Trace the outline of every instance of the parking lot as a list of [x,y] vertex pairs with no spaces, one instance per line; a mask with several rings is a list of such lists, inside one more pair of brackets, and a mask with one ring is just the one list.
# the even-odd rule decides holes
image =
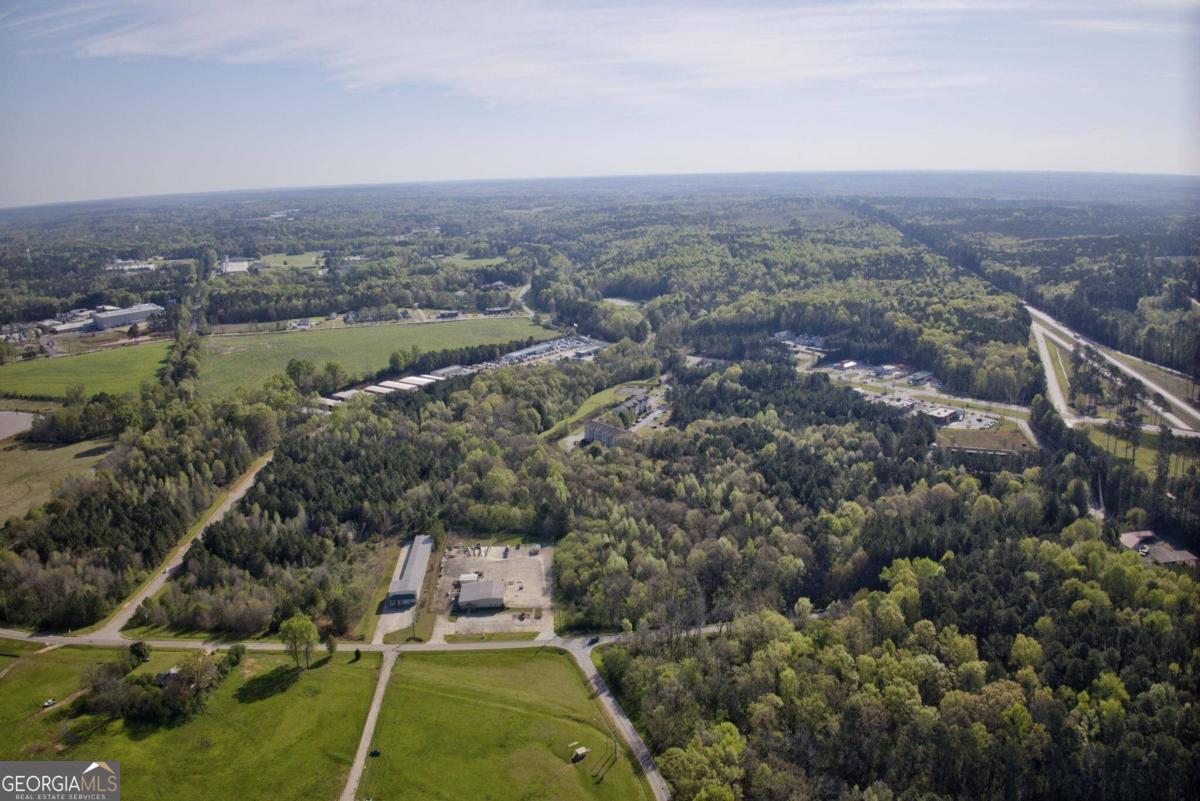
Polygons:
[[[434,635],[435,642],[450,634],[479,634],[518,631],[553,634],[553,621],[551,587],[551,568],[554,549],[528,544],[510,546],[467,542],[451,544],[446,551],[438,584],[436,604],[438,619]],[[505,609],[458,613],[453,607],[458,590],[455,584],[462,574],[478,574],[482,580],[499,580],[505,583]]]

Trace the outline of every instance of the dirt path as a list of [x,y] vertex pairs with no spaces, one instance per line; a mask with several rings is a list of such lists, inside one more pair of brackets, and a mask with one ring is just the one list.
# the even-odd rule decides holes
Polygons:
[[223,502],[212,511],[202,525],[195,526],[195,531],[180,544],[159,568],[151,580],[147,582],[101,627],[93,633],[100,637],[121,637],[120,632],[128,623],[143,601],[157,593],[164,585],[169,576],[181,565],[192,542],[202,536],[208,525],[220,520],[245,494],[253,484],[255,477],[270,461],[274,454],[268,454],[258,460],[232,485]]
[[352,766],[340,798],[341,801],[355,801],[356,794],[368,756],[379,713],[390,677],[399,652],[394,648],[385,653],[377,684]]

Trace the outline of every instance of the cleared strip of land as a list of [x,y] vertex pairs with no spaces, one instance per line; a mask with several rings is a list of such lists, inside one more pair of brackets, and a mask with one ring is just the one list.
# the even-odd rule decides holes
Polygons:
[[66,396],[68,388],[74,385],[82,385],[86,395],[105,392],[117,395],[137,392],[143,382],[157,381],[157,372],[166,359],[169,343],[159,341],[70,356],[37,359],[0,365],[0,394],[58,398]]
[[311,331],[206,337],[201,365],[202,386],[206,392],[218,397],[227,397],[241,388],[257,387],[272,375],[283,372],[291,359],[308,359],[319,368],[327,362],[337,362],[353,377],[364,377],[387,366],[391,353],[416,347],[423,352],[508,342],[530,338],[547,340],[556,334],[535,324],[525,317],[474,319],[423,324],[406,323]]

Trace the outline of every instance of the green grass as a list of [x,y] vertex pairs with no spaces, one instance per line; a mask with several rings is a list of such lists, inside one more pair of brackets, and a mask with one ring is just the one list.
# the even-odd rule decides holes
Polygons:
[[56,447],[30,444],[19,441],[0,442],[0,523],[11,517],[24,515],[28,511],[50,500],[54,487],[71,476],[85,473],[104,457],[112,448],[111,440],[87,440],[77,443]]
[[[420,801],[459,799],[577,801],[592,799],[635,801],[651,797],[633,762],[613,732],[568,654],[552,649],[523,649],[494,652],[405,654],[397,662],[385,696],[373,742],[381,756],[368,760],[359,795],[363,798]],[[569,762],[574,742],[592,749],[590,754],[576,765]],[[594,777],[605,763],[611,763],[599,783]]]
[[608,409],[615,406],[623,400],[619,393],[625,387],[640,387],[651,388],[657,385],[657,379],[632,381],[615,385],[595,393],[585,400],[573,414],[541,434],[542,439],[557,439],[567,435],[572,428]]
[[284,371],[289,360],[296,358],[309,359],[319,367],[330,361],[339,362],[352,376],[361,377],[385,367],[392,352],[415,346],[424,352],[533,338],[544,339],[553,337],[554,333],[521,318],[491,318],[424,324],[392,324],[301,332],[256,334],[206,338],[201,367],[202,385],[207,392],[219,397],[231,396],[240,388],[258,387],[270,376]]
[[[116,660],[119,649],[74,647],[62,647],[44,653],[28,655],[14,665],[0,682],[0,726],[7,735],[0,739],[0,759],[72,758],[69,754],[59,751],[65,732],[79,722],[71,709],[70,699],[79,689],[86,671],[93,665]],[[141,672],[162,670],[174,665],[186,655],[180,651],[155,650],[150,661],[139,668]],[[41,703],[51,697],[60,703],[44,713]],[[105,758],[116,759],[115,755],[109,754]]]
[[497,632],[470,634],[448,634],[445,638],[447,643],[476,642],[515,641],[531,641],[537,638],[538,632],[527,631],[525,632]]
[[947,428],[940,429],[937,434],[937,441],[944,447],[949,446],[1001,450],[1017,453],[1029,453],[1037,449],[1017,426],[1009,421],[1003,421],[992,429],[969,429]]
[[18,659],[29,655],[43,647],[40,643],[22,640],[0,639],[0,674]]
[[[1153,476],[1157,454],[1158,434],[1145,431],[1139,433],[1139,445],[1134,460],[1134,466],[1149,476]],[[1128,462],[1128,444],[1125,440],[1106,435],[1101,428],[1094,426],[1087,426],[1089,438],[1097,445]]]
[[118,395],[136,392],[143,382],[156,382],[158,369],[166,360],[169,342],[154,342],[65,357],[37,359],[0,365],[0,393],[54,398],[65,397],[69,387],[76,384],[83,385],[86,395],[104,392]]
[[293,267],[309,267],[324,266],[324,256],[322,252],[313,251],[301,254],[291,255],[281,253],[269,254],[262,257],[261,261],[268,267],[288,266]]
[[370,557],[372,566],[365,571],[375,585],[363,613],[352,634],[352,638],[371,643],[380,618],[380,611],[386,597],[389,583],[400,549],[399,543],[391,542],[378,547]]
[[1047,338],[1046,342],[1051,358],[1052,366],[1058,383],[1065,397],[1070,398],[1072,394],[1070,387],[1071,372],[1070,363],[1070,353],[1064,353],[1063,349],[1052,339]]
[[0,411],[19,411],[35,413],[42,413],[52,411],[61,407],[63,404],[57,401],[37,400],[29,400],[14,398],[0,398]]
[[479,268],[495,266],[506,262],[506,257],[490,257],[474,258],[470,257],[465,254],[460,253],[447,256],[440,260],[442,263],[462,268]]
[[[356,663],[345,652],[310,670],[294,672],[286,655],[250,653],[209,698],[206,711],[181,725],[168,727],[126,726],[124,722],[73,714],[67,703],[39,718],[40,704],[47,697],[65,698],[77,688],[89,664],[114,659],[115,650],[66,648],[29,658],[1,681],[0,720],[8,734],[0,745],[4,758],[110,759],[122,762],[123,798],[218,799],[335,798],[342,788],[360,736],[381,660],[377,654],[366,654]],[[183,658],[181,652],[155,651],[144,672],[165,669]],[[70,729],[83,740],[67,746],[62,735]]]

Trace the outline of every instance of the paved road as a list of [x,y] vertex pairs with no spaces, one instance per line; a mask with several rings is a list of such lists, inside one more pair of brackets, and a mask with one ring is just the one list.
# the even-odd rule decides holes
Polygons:
[[1043,365],[1048,398],[1068,427],[1074,427],[1076,415],[1067,402],[1064,388],[1060,385],[1054,367],[1053,356],[1047,343],[1045,329],[1035,321],[1031,323],[1031,329],[1034,335],[1039,355]]
[[[1043,326],[1047,334],[1069,350],[1073,348],[1072,340],[1077,340],[1092,347],[1104,360],[1120,371],[1140,381],[1152,391],[1161,394],[1170,404],[1182,409],[1191,408],[1187,403],[1169,390],[1109,354],[1101,344],[1080,335],[1048,315],[1027,304],[1025,307],[1038,323]],[[1171,421],[1172,425],[1184,432],[1196,433],[1190,425],[1168,410],[1163,416]]]
[[[1079,416],[1067,404],[1065,396],[1065,388],[1060,387],[1051,360],[1053,356],[1049,351],[1047,340],[1051,340],[1061,347],[1070,350],[1074,347],[1072,343],[1035,319],[1031,325],[1045,369],[1049,399],[1055,407],[1067,426],[1072,428],[1080,424],[1102,426],[1111,421],[1106,418]],[[1174,436],[1187,437],[1199,437],[1200,432],[1190,427],[1180,418],[1168,409],[1158,409],[1163,418],[1173,424],[1169,427]],[[1147,423],[1140,426],[1143,431],[1151,433],[1158,433],[1161,427]],[[1153,389],[1157,385],[1152,385],[1139,375],[1131,371],[1127,373]],[[1148,406],[1155,406],[1147,401]]]
[[[502,650],[553,647],[561,648],[571,655],[595,691],[597,699],[643,770],[657,801],[669,801],[670,793],[650,750],[599,675],[590,657],[593,647],[624,641],[627,637],[610,634],[591,644],[586,638],[555,638],[535,641],[495,641],[452,643],[411,643],[399,645],[357,643],[353,646],[361,651],[385,653],[384,662],[355,759],[340,801],[353,801],[361,776],[390,673],[399,654],[405,653]],[[0,638],[32,641],[54,646],[73,645],[110,647],[125,647],[130,641],[114,633],[97,632],[73,636],[41,634],[9,629],[0,629]],[[199,649],[210,650],[231,645],[232,641],[214,640],[180,640],[147,640],[156,649]],[[250,650],[281,652],[286,649],[281,642],[248,641],[243,643]],[[720,631],[720,623],[693,630],[693,634],[712,634]]]
[[128,623],[143,601],[157,593],[163,586],[168,578],[181,565],[192,542],[202,536],[207,526],[222,519],[238,500],[242,498],[252,485],[259,471],[269,463],[273,453],[259,460],[234,483],[224,501],[216,508],[202,527],[173,551],[151,580],[125,602],[121,608],[99,629],[95,631],[96,636],[121,638],[120,632]]

